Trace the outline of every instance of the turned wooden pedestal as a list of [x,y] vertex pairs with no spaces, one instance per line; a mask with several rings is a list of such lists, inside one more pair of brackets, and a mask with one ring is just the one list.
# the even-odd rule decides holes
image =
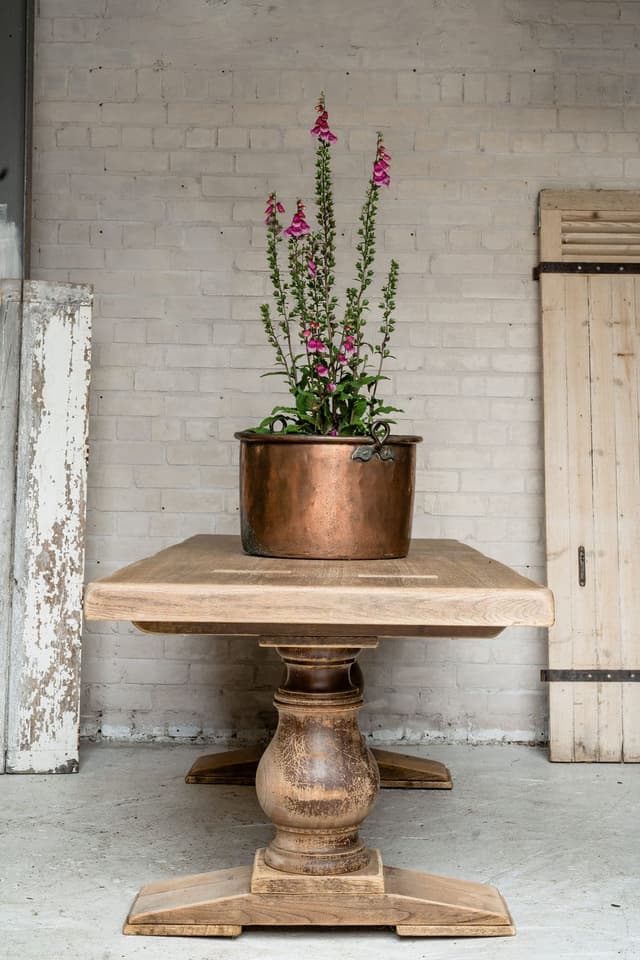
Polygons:
[[[506,936],[515,932],[509,913],[498,891],[491,886],[383,866],[379,851],[365,847],[358,830],[374,804],[379,787],[379,769],[358,728],[358,713],[362,704],[362,681],[355,661],[361,649],[402,637],[460,637],[471,643],[499,634],[506,626],[549,625],[554,618],[551,592],[457,541],[413,541],[409,557],[391,561],[308,561],[259,558],[242,555],[236,537],[197,536],[88,585],[84,604],[87,620],[130,620],[149,632],[233,635],[239,644],[260,635],[262,644],[276,647],[287,672],[274,700],[280,719],[275,736],[259,762],[255,783],[259,801],[274,826],[274,837],[267,847],[257,851],[253,865],[150,884],[141,890],[126,921],[125,933],[156,935],[237,936],[245,925],[393,926],[401,936]],[[241,757],[239,775],[248,773]]]
[[[453,783],[450,772],[444,764],[438,761],[371,747],[372,755],[378,767],[381,789],[428,789],[451,790]],[[189,784],[222,785],[254,785],[258,765],[263,752],[262,747],[247,747],[234,750],[201,756],[193,763],[185,777],[185,782]]]
[[280,718],[276,732],[259,763],[256,779],[258,801],[275,826],[275,836],[266,848],[258,850],[252,867],[207,873],[143,887],[132,907],[123,931],[128,934],[237,936],[246,925],[394,926],[398,934],[409,936],[509,936],[516,931],[499,892],[491,886],[437,877],[416,872],[383,867],[379,850],[367,848],[358,834],[360,826],[373,807],[379,788],[379,769],[357,726],[362,701],[360,678],[353,679],[355,660],[362,647],[377,645],[375,638],[348,638],[301,637],[284,639],[277,649],[286,666],[286,678],[273,698]]
[[[433,789],[450,790],[453,785],[449,770],[442,762],[375,748],[370,750],[378,767],[381,789]],[[185,778],[187,784],[227,785],[254,785],[258,766],[263,752],[263,748],[255,746],[201,756],[193,763]],[[363,690],[362,671],[356,661],[351,668],[351,681]]]

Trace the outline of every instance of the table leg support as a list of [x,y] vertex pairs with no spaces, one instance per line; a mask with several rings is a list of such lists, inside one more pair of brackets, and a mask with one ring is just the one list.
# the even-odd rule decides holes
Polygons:
[[[428,789],[451,790],[453,785],[451,775],[445,764],[434,760],[371,747],[372,754],[378,766],[381,789]],[[185,778],[187,784],[227,785],[254,785],[257,767],[264,748],[256,746],[200,756],[192,765]]]
[[[381,789],[451,789],[453,785],[450,772],[444,764],[433,760],[387,750],[372,748],[371,752],[378,766]],[[245,785],[254,785],[257,768],[264,748],[256,746],[200,756],[192,765],[185,778],[186,783],[192,784]],[[351,680],[363,692],[363,681],[361,669],[356,661],[351,670]]]
[[356,873],[339,877],[300,877],[269,869],[264,862],[264,850],[259,850],[253,868],[244,867],[204,874],[147,886],[138,895],[124,928],[126,934],[170,936],[238,936],[244,926],[368,926],[395,927],[397,935],[420,937],[484,937],[511,936],[516,932],[506,906],[495,887],[381,866],[378,851],[371,851],[369,864]]
[[287,668],[286,679],[274,697],[280,720],[273,739],[260,761],[255,782],[259,801],[277,829],[271,844],[256,853],[254,865],[188,877],[147,886],[139,893],[123,929],[130,934],[164,935],[237,936],[245,926],[393,926],[400,936],[510,936],[516,931],[499,892],[493,887],[383,866],[378,850],[367,849],[357,835],[360,825],[373,807],[378,789],[378,769],[359,729],[356,717],[362,704],[361,687],[353,668],[359,649],[335,646],[319,639],[317,643],[277,648]]

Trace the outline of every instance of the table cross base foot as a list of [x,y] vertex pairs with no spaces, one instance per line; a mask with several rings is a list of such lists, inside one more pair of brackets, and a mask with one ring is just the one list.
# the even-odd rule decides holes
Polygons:
[[[373,748],[371,752],[378,765],[380,776],[380,786],[384,789],[396,788],[407,789],[451,789],[453,785],[449,770],[445,765],[437,761]],[[207,784],[254,785],[257,766],[264,749],[256,746],[201,756],[194,762],[185,778],[187,784]]]
[[253,868],[243,867],[191,876],[146,886],[139,893],[124,927],[124,933],[163,936],[206,936],[235,937],[248,926],[394,926],[398,935],[419,937],[512,936],[515,929],[507,908],[498,891],[491,886],[382,866],[379,850],[369,850],[369,862],[358,871],[343,875],[312,876],[286,873],[269,867],[264,860],[264,850],[257,850]]

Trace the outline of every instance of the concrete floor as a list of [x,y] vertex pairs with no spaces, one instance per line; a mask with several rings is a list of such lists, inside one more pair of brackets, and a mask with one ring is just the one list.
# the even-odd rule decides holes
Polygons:
[[640,839],[638,827],[640,767],[628,765],[551,765],[542,750],[523,747],[432,746],[428,755],[448,762],[455,780],[453,792],[384,791],[362,832],[369,845],[380,847],[388,864],[499,885],[519,929],[514,939],[399,939],[390,929],[249,929],[236,940],[127,937],[120,928],[138,888],[149,881],[251,862],[254,848],[268,842],[271,831],[250,787],[185,786],[182,776],[203,747],[85,745],[79,776],[0,776],[0,959],[5,960],[116,960],[134,958],[182,960],[298,957],[305,951],[314,958],[409,960],[489,960],[638,960],[640,956]]

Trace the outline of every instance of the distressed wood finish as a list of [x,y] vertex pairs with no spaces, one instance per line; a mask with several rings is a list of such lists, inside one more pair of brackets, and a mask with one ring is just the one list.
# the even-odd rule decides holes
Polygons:
[[[371,752],[378,767],[381,787],[407,789],[451,789],[453,785],[449,771],[445,765],[436,761],[372,748]],[[203,756],[195,761],[185,778],[186,783],[254,785],[257,767],[263,752],[259,746]],[[333,647],[339,642],[337,638],[307,638],[296,639],[301,645],[314,646],[330,643]],[[350,668],[350,679],[362,693],[363,687],[362,673],[356,661]],[[282,646],[282,638],[262,637],[260,646]],[[377,640],[358,637],[357,642],[359,647],[377,645]],[[355,637],[346,637],[340,642],[353,646],[356,641]]]
[[83,573],[91,303],[91,290],[85,286],[26,282],[24,286],[21,387],[16,498],[12,632],[10,658],[7,770],[13,772],[72,772],[78,767],[79,682]]
[[[513,936],[516,929],[500,893],[492,886],[430,875],[391,867],[383,867],[384,893],[340,890],[341,878],[337,878],[337,891],[328,894],[322,885],[326,878],[319,878],[317,893],[301,896],[295,893],[252,893],[251,888],[253,872],[248,866],[147,885],[138,896],[123,928],[126,934],[201,936],[238,936],[243,926],[392,926],[400,936],[473,937]],[[283,884],[290,882],[283,874]]]
[[[418,789],[451,789],[453,785],[449,771],[445,765],[437,761],[373,748],[371,752],[378,768],[381,788]],[[263,752],[260,746],[202,756],[195,761],[185,778],[185,782],[193,784],[221,784],[254,785],[257,767]],[[350,671],[350,680],[363,692],[363,676],[358,664],[354,662]],[[263,637],[260,642],[261,646],[282,646],[282,638]],[[317,646],[322,638],[300,638],[300,643]],[[357,641],[355,637],[345,637],[341,642],[352,645]],[[324,638],[325,645],[329,642],[334,646],[338,638]],[[360,648],[365,644],[365,638],[356,638]],[[368,640],[367,645],[377,645],[377,641]]]
[[[379,771],[380,784],[383,789],[451,789],[453,785],[450,772],[444,764],[437,761],[375,748],[370,749]],[[254,785],[257,767],[263,752],[262,747],[248,747],[236,750],[204,755],[194,762],[185,778],[185,782],[191,784],[211,784]]]
[[384,894],[384,880],[382,858],[378,849],[365,849],[362,866],[356,870],[343,874],[316,874],[312,875],[287,873],[269,866],[266,860],[267,849],[261,848],[256,851],[251,878],[251,892],[255,894],[292,894],[300,896],[315,896],[321,893],[330,894]]
[[[159,634],[223,635],[231,631],[236,636],[266,635],[277,627],[279,637],[263,638],[263,645],[277,646],[280,637],[300,634],[300,624],[278,624],[259,622],[234,622],[229,631],[230,623],[180,621],[133,621],[134,625],[143,632]],[[498,636],[504,628],[498,625],[487,627],[468,625],[464,626],[443,624],[435,625],[411,624],[411,634],[416,637],[435,638],[451,637],[469,639],[488,639]],[[406,628],[389,623],[383,624],[369,623],[366,628],[377,636],[406,636]],[[336,626],[344,637],[346,645],[361,633],[357,624],[340,624]],[[317,633],[326,627],[320,623],[309,623],[304,628]]]
[[351,670],[359,653],[359,648],[305,647],[283,647],[277,649],[286,667],[286,677],[273,698],[279,717],[277,729],[259,763],[256,776],[256,791],[259,803],[276,828],[276,835],[265,850],[265,863],[276,870],[294,874],[317,875],[335,875],[352,873],[368,864],[369,855],[358,835],[358,829],[373,807],[379,788],[378,769],[358,727],[358,714],[363,702],[360,686],[352,681]]
[[17,434],[20,352],[22,313],[21,309],[22,283],[17,280],[0,280],[0,287],[0,773],[4,772],[6,744],[6,705],[8,698],[8,680],[11,609],[15,480],[15,448]]
[[[89,619],[128,619],[175,632],[181,624],[223,627],[224,633],[257,634],[270,627],[260,643],[276,646],[287,673],[274,698],[279,717],[277,732],[259,763],[256,786],[259,801],[275,825],[275,836],[266,849],[258,851],[254,866],[187,877],[145,887],[137,897],[124,927],[125,933],[170,936],[237,936],[245,925],[394,926],[402,936],[512,936],[514,925],[498,891],[491,886],[382,867],[378,851],[367,850],[358,835],[359,826],[373,805],[378,789],[378,769],[358,728],[357,717],[362,701],[363,681],[355,663],[359,651],[378,642],[369,620],[375,620],[382,633],[412,633],[426,626],[447,635],[449,623],[458,631],[495,630],[514,624],[548,624],[554,619],[551,592],[455,541],[415,541],[409,558],[388,561],[290,561],[248,557],[241,553],[238,538],[198,536],[89,585],[84,606]],[[235,756],[242,773],[246,773],[246,753]],[[288,626],[288,635],[276,636],[279,623]]]
[[[640,540],[640,278],[629,275],[541,274],[541,278],[544,376],[547,546],[548,581],[556,596],[557,618],[549,636],[549,667],[557,669],[640,669],[640,559],[637,551]],[[550,759],[561,761],[640,761],[640,689],[636,683],[550,683]],[[543,191],[541,195],[541,260],[571,261],[577,259],[594,262],[607,259],[605,247],[594,239],[605,235],[640,239],[640,194],[628,191]],[[576,257],[572,241],[587,228],[594,241]],[[579,583],[578,550],[583,547],[585,558],[585,583]],[[615,255],[614,260],[640,260],[640,247],[627,257]]]
[[466,545],[453,540],[414,540],[408,558],[376,561],[279,560],[242,555],[236,537],[199,535],[88,585],[84,610],[89,619],[215,623],[221,632],[235,633],[234,624],[243,625],[248,633],[265,632],[323,633],[328,636],[345,634],[344,627],[356,628],[360,633],[413,635],[413,629],[438,626],[446,637],[450,628],[503,627],[517,625],[547,626],[553,619],[552,593]]
[[640,194],[629,191],[579,191],[542,191],[540,195],[541,249],[541,259],[549,261],[580,262],[636,262],[640,260]]

